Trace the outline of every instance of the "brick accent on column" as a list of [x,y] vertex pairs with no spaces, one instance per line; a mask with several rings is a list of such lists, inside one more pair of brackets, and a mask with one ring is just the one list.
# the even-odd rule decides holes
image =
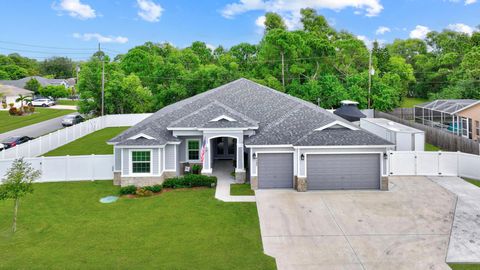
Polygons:
[[385,176],[383,177],[381,177],[381,187],[380,187],[382,191],[388,191],[389,189],[389,177]]
[[306,177],[296,177],[295,185],[295,189],[299,192],[306,192],[308,189],[308,182]]

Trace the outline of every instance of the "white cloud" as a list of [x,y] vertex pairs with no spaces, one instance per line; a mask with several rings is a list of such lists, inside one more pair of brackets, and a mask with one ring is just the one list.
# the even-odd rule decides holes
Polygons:
[[238,0],[240,2],[228,4],[222,11],[222,15],[228,18],[250,11],[259,10],[275,12],[279,13],[300,11],[300,9],[308,7],[316,9],[329,9],[337,11],[347,8],[353,8],[364,11],[367,16],[376,16],[383,10],[383,6],[380,4],[380,0],[298,0],[294,1],[276,0]]
[[425,39],[428,33],[432,31],[428,28],[428,27],[420,25],[417,25],[414,30],[411,31],[409,37],[415,39]]
[[472,35],[476,30],[476,29],[472,27],[462,23],[459,23],[455,24],[451,24],[447,26],[447,29],[458,32],[464,33],[470,35]]
[[139,8],[138,15],[144,20],[150,22],[158,22],[164,10],[161,6],[161,5],[154,2],[150,0],[137,0],[137,3]]
[[460,2],[464,2],[465,5],[468,5],[473,4],[477,2],[477,0],[450,0],[448,1],[456,3]]
[[208,48],[213,52],[218,46],[213,45],[208,43],[206,43],[206,47]]
[[118,43],[123,44],[128,42],[128,38],[120,36],[105,36],[98,33],[86,33],[82,34],[78,33],[74,33],[73,36],[75,38],[80,39],[84,41],[87,41],[96,40],[101,43]]
[[[237,15],[252,11],[276,12],[284,18],[285,23],[289,29],[297,29],[301,27],[300,18],[300,9],[309,7],[316,9],[328,9],[338,11],[348,8],[355,8],[354,14],[364,14],[369,17],[376,16],[384,9],[379,0],[292,0],[288,1],[282,0],[237,0],[238,2],[227,4],[221,12],[224,17],[228,18],[232,18]],[[256,22],[257,24],[259,19],[258,17]]]
[[58,3],[54,2],[53,4],[53,8],[57,10],[66,12],[72,17],[80,19],[89,19],[94,18],[97,16],[95,11],[90,5],[86,4],[80,2],[80,0],[62,0]]
[[381,26],[376,30],[376,35],[383,35],[388,32],[391,32],[391,29],[389,27]]
[[260,29],[264,29],[265,28],[265,24],[266,18],[265,16],[261,16],[259,17],[255,20],[255,22],[256,26],[260,28]]
[[357,38],[362,41],[363,41],[367,48],[371,50],[373,47],[373,43],[376,42],[380,45],[378,46],[384,46],[386,42],[386,41],[382,39],[380,40],[372,40],[367,37],[363,35],[357,35]]

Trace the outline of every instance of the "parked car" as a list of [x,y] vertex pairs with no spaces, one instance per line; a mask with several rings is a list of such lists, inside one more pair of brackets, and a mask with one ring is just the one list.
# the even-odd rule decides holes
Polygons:
[[53,100],[46,98],[43,98],[39,99],[35,99],[30,102],[29,105],[45,107],[49,107],[55,105],[55,102]]
[[5,150],[27,142],[28,141],[33,139],[33,138],[26,136],[12,136],[14,137],[10,137],[2,141],[2,142],[3,147]]
[[4,150],[5,148],[5,147],[1,142],[0,144],[0,151]]
[[69,115],[65,116],[62,120],[62,124],[64,127],[68,126],[72,126],[79,123],[84,121],[85,120],[81,115],[75,114],[77,115]]

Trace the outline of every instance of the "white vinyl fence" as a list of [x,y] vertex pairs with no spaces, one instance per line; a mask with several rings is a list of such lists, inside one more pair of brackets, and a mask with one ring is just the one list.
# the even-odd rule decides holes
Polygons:
[[472,178],[476,179],[480,179],[480,156],[476,155],[459,152],[412,152],[408,151],[404,152],[398,151],[389,152],[389,174],[392,176],[413,176],[417,175],[422,176],[455,176]]
[[[88,180],[109,180],[113,179],[113,173],[114,159],[113,155],[87,155],[85,156],[69,156],[47,157],[24,158],[26,162],[30,163],[33,168],[41,172],[41,178],[35,181],[36,183],[49,182],[62,182]],[[15,159],[10,159],[6,160],[0,160],[0,181],[5,175],[14,160]]]
[[62,129],[46,135],[37,138],[28,142],[0,152],[0,159],[12,159],[22,157],[37,157],[59,147],[69,143],[82,137],[89,134],[104,128],[110,127],[133,126],[151,115],[152,114],[124,114],[120,115],[108,115],[91,119],[76,125]]

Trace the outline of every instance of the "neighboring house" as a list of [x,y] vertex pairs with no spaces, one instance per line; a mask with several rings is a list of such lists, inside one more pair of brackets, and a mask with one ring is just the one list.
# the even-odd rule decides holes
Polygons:
[[17,80],[0,80],[0,84],[6,85],[10,85],[15,86],[19,88],[24,88],[26,84],[26,83],[32,79],[36,79],[40,84],[43,87],[51,85],[54,86],[62,85],[66,88],[69,88],[74,86],[74,79],[50,79],[38,76],[30,76]]
[[3,104],[7,105],[6,109],[9,109],[9,104],[13,103],[15,107],[20,107],[21,103],[20,102],[16,102],[16,100],[20,95],[27,96],[31,97],[33,95],[33,91],[27,90],[22,88],[14,87],[16,86],[4,85],[0,84],[0,109],[3,109]]
[[460,136],[478,141],[480,138],[480,100],[463,100],[454,99],[450,100],[437,100],[425,103],[415,106],[415,121],[425,125],[435,127]]
[[114,183],[121,185],[149,185],[162,182],[165,178],[181,175],[186,165],[198,164],[202,165],[202,174],[215,174],[216,166],[220,166],[218,160],[234,160],[236,181],[241,183],[250,180],[253,189],[284,188],[295,188],[300,191],[330,189],[388,189],[388,180],[386,170],[386,153],[393,145],[387,141],[361,129],[315,105],[245,79],[241,79],[168,106],[109,141],[114,147]]

